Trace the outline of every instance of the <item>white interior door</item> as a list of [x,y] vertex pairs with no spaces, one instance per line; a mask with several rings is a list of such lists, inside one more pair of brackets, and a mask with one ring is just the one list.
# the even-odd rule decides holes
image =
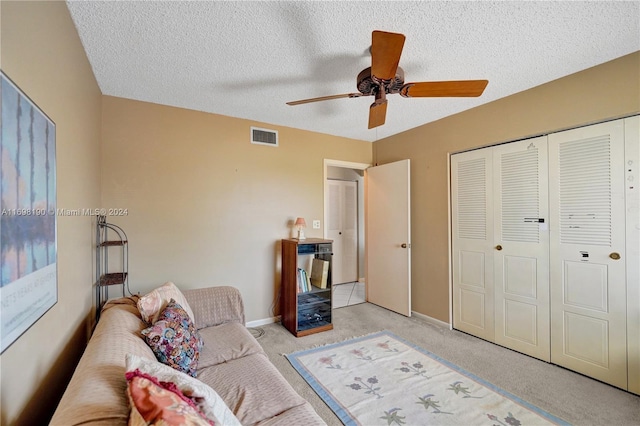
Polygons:
[[332,277],[332,285],[358,281],[358,258],[357,183],[352,181],[329,180],[327,184],[328,198],[328,209],[327,238],[333,240]]
[[493,262],[494,249],[493,244],[493,221],[491,217],[493,206],[493,165],[492,152],[489,148],[451,155],[452,248],[453,278],[453,327],[460,330],[490,341],[494,341],[494,297]]
[[552,362],[622,388],[627,388],[626,303],[625,264],[624,137],[622,120],[611,122],[549,135],[550,205],[551,222],[550,249]]
[[366,292],[368,301],[406,316],[411,316],[411,258],[410,199],[410,163],[408,159],[370,168],[365,171],[366,205],[365,214],[366,236]]
[[550,361],[549,264],[547,136],[506,144],[490,148],[493,153],[493,169],[494,201],[493,218],[494,228],[493,240],[495,320],[495,342],[504,346],[546,361]]

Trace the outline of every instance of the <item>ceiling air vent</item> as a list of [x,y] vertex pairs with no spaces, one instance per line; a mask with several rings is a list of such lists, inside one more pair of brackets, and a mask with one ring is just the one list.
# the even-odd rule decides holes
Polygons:
[[257,144],[273,146],[278,146],[278,132],[274,130],[264,129],[263,128],[251,127],[251,144]]

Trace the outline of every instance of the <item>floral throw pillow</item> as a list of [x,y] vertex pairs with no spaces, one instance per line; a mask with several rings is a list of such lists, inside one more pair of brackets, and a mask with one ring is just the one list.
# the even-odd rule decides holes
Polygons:
[[194,324],[185,310],[172,298],[160,314],[157,321],[150,327],[142,331],[143,337],[159,361],[176,369],[195,377],[199,356],[203,341]]
[[214,422],[206,418],[189,398],[183,395],[181,391],[172,383],[159,381],[154,377],[136,370],[126,373],[127,384],[127,393],[130,403],[131,409],[129,421],[129,426],[147,425],[168,426],[176,425],[209,426],[214,425]]

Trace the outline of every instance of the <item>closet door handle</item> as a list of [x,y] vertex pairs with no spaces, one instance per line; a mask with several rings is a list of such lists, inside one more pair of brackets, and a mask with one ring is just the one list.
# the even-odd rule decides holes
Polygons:
[[620,254],[616,252],[612,252],[609,256],[611,259],[615,260],[619,260],[621,258]]
[[498,245],[494,248],[499,251],[503,250],[502,249],[502,246],[500,245]]

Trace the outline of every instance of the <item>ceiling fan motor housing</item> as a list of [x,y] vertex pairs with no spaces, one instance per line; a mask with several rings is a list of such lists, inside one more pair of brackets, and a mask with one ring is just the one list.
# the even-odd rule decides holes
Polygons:
[[394,78],[390,80],[381,80],[371,75],[371,67],[368,67],[359,73],[357,80],[357,90],[364,95],[376,95],[381,87],[383,87],[386,94],[390,94],[399,93],[404,83],[404,72],[402,68],[398,67]]

